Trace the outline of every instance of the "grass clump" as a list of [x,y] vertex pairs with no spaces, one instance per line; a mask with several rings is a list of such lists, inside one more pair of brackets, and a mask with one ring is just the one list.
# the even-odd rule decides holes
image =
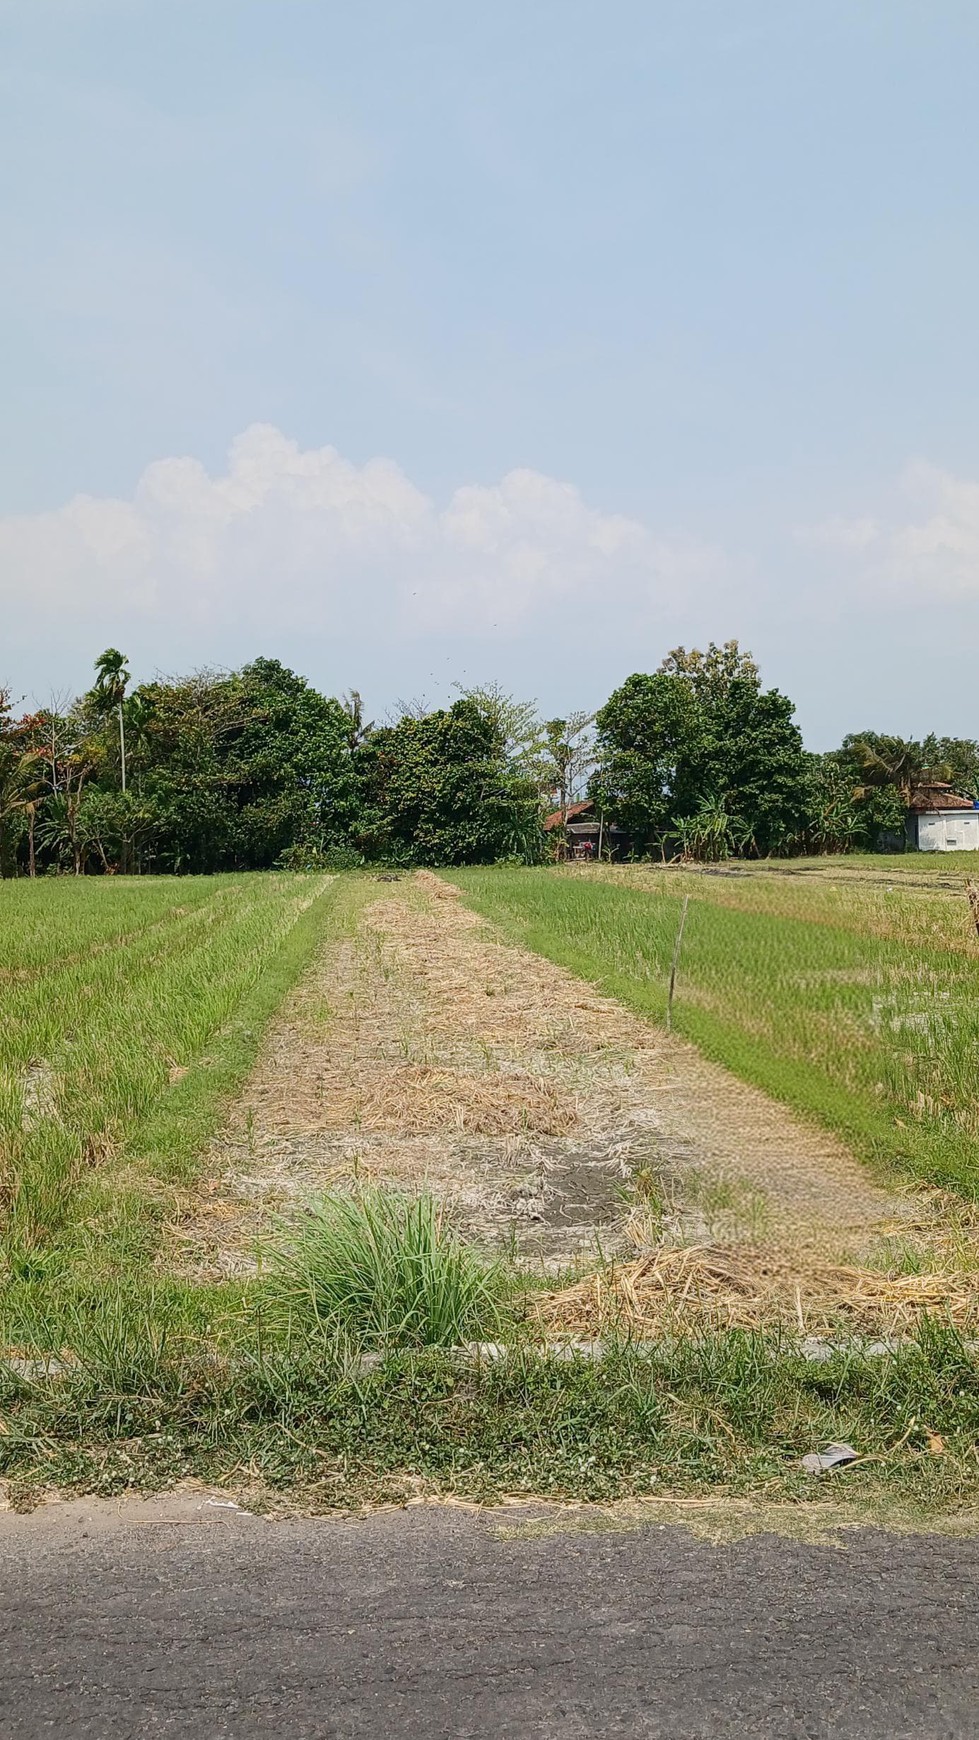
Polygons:
[[274,1253],[269,1291],[273,1309],[288,1319],[310,1319],[346,1334],[361,1345],[372,1348],[449,1346],[494,1337],[504,1320],[508,1284],[502,1263],[486,1261],[453,1233],[441,1208],[428,1193],[412,1198],[377,1188],[366,1188],[355,1195],[327,1194],[305,1215],[297,1232]]

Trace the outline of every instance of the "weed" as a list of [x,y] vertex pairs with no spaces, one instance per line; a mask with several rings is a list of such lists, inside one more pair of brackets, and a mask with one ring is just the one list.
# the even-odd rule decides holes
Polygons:
[[489,1339],[500,1329],[507,1283],[502,1265],[483,1261],[451,1232],[442,1210],[428,1194],[412,1199],[377,1188],[365,1188],[354,1196],[326,1195],[307,1212],[297,1232],[273,1253],[269,1297],[280,1316],[306,1318],[342,1331],[371,1347],[451,1345],[475,1339]]

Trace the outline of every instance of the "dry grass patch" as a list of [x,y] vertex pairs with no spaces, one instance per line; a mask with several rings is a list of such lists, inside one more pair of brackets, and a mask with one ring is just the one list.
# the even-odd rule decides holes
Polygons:
[[379,1073],[374,1082],[342,1084],[329,1101],[328,1118],[333,1126],[412,1135],[448,1131],[478,1135],[564,1135],[575,1125],[577,1108],[561,1096],[555,1085],[542,1078],[535,1080],[518,1070],[477,1077],[458,1070],[407,1063]]
[[594,1337],[613,1326],[648,1336],[676,1331],[697,1321],[710,1327],[760,1329],[781,1323],[803,1334],[841,1329],[889,1337],[911,1333],[925,1316],[938,1316],[968,1333],[979,1324],[979,1271],[972,1269],[903,1274],[852,1265],[830,1263],[817,1254],[762,1247],[690,1246],[652,1249],[631,1262],[611,1265],[568,1287],[542,1297],[536,1308],[540,1322],[549,1331]]

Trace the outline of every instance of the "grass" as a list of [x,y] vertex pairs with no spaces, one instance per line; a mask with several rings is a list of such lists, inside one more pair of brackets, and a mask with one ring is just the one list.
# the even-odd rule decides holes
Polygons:
[[[254,1318],[247,1333],[166,1336],[154,1308],[141,1323],[128,1298],[117,1311],[108,1298],[80,1324],[75,1357],[62,1375],[28,1377],[16,1369],[0,1370],[0,1470],[16,1503],[30,1504],[48,1487],[109,1493],[162,1487],[189,1476],[229,1485],[260,1506],[283,1494],[307,1508],[325,1510],[429,1494],[487,1502],[507,1494],[606,1501],[627,1496],[752,1495],[799,1505],[833,1496],[844,1505],[914,1505],[929,1516],[974,1505],[979,1494],[979,1366],[954,1333],[926,1325],[916,1340],[884,1359],[851,1349],[820,1365],[807,1362],[779,1335],[735,1331],[688,1337],[650,1347],[611,1345],[603,1362],[546,1359],[521,1344],[504,1360],[479,1363],[439,1349],[393,1352],[370,1373],[352,1368],[337,1340],[314,1330],[285,1339]],[[853,1443],[862,1460],[825,1482],[804,1475],[799,1460],[812,1448],[839,1438]]]
[[147,1256],[162,1183],[186,1179],[225,1099],[243,1079],[257,1048],[262,1028],[316,941],[331,885],[295,875],[113,881],[103,879],[0,883],[3,1019],[0,1029],[0,1200],[5,1211],[0,1256],[12,1278],[42,1278],[78,1260],[106,1264],[111,1249],[122,1263]]
[[413,1199],[375,1187],[363,1189],[356,1197],[331,1194],[312,1205],[291,1237],[274,1254],[269,1292],[285,1321],[306,1320],[338,1332],[364,1347],[446,1346],[491,1338],[502,1328],[508,1284],[503,1265],[482,1260],[448,1226],[443,1212],[428,1193]]
[[[191,1181],[204,1143],[253,1061],[265,1024],[318,942],[356,919],[361,883],[273,875],[141,882],[94,880],[0,885],[0,1181],[6,1213],[0,1248],[7,1266],[0,1297],[0,1470],[17,1502],[30,1503],[48,1487],[110,1493],[196,1477],[323,1510],[434,1492],[482,1502],[508,1493],[592,1500],[751,1493],[800,1506],[827,1493],[800,1471],[800,1456],[830,1439],[850,1439],[863,1459],[831,1482],[842,1505],[916,1505],[925,1516],[976,1503],[979,1492],[979,1360],[951,1328],[927,1322],[890,1356],[872,1357],[857,1344],[813,1365],[785,1332],[700,1330],[643,1347],[613,1334],[602,1362],[540,1357],[506,1266],[487,1263],[454,1239],[429,1198],[325,1198],[263,1276],[213,1287],[155,1274],[153,1260],[169,1190]],[[691,904],[676,1025],[746,1071],[780,1080],[783,1095],[832,1119],[863,1103],[867,1151],[965,1175],[967,1123],[909,1118],[907,1138],[893,1122],[906,1108],[899,1053],[952,1034],[975,980],[976,954],[942,907],[938,933],[888,934],[893,915],[879,889],[840,901],[832,891],[690,877]],[[595,978],[646,1014],[661,1015],[679,885],[661,876],[640,887],[508,869],[453,875],[471,899],[531,946]],[[898,1027],[868,1018],[867,973],[876,998],[938,997],[944,1025]],[[866,1097],[860,1075],[835,1081],[833,1057],[869,1047],[887,1092]],[[449,1343],[496,1337],[503,1328],[512,1346],[500,1361],[462,1357]],[[353,1356],[359,1346],[380,1350],[374,1370]]]
[[909,873],[878,859],[864,873],[850,860],[820,861],[819,880],[793,873],[716,875],[639,869],[601,874],[511,869],[452,871],[451,878],[477,910],[497,922],[511,938],[581,975],[646,1017],[664,1019],[670,961],[684,895],[691,895],[673,1013],[673,1027],[735,1073],[839,1133],[864,1157],[975,1197],[979,1189],[979,949],[960,880],[943,890],[933,866],[923,889],[908,887]]

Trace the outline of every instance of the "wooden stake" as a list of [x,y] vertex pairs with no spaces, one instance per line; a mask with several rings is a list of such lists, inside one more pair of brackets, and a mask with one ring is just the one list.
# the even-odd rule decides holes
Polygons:
[[969,878],[966,884],[967,896],[978,935],[979,933],[979,886]]
[[684,896],[679,925],[675,941],[669,983],[666,1019],[666,1028],[669,1033],[672,1029],[672,1008],[675,990],[677,972],[684,929],[690,897],[689,893]]

